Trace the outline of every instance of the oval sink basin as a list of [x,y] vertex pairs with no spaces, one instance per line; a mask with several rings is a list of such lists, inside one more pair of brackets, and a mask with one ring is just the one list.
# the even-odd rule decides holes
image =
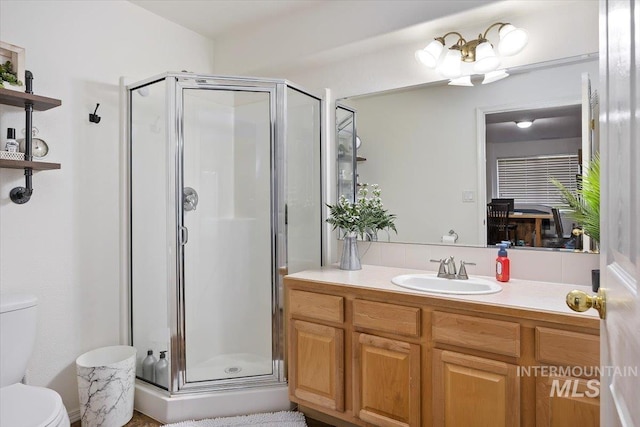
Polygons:
[[468,295],[487,294],[500,292],[503,288],[498,284],[485,279],[475,278],[464,280],[439,278],[433,274],[408,274],[394,277],[391,282],[396,285],[410,289],[431,293],[446,294]]

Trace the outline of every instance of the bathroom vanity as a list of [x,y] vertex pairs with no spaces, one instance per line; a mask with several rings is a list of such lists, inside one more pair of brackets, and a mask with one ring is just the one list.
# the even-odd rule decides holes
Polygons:
[[505,283],[501,292],[487,295],[458,295],[428,294],[399,287],[390,282],[395,275],[421,272],[405,269],[364,265],[361,271],[343,271],[332,267],[289,275],[284,279],[287,328],[289,396],[304,411],[329,416],[326,421],[338,425],[349,423],[362,426],[474,426],[599,426],[598,372],[594,369],[599,365],[599,319],[595,313],[575,314],[565,304],[565,294],[573,289],[589,290],[581,286],[515,280]]

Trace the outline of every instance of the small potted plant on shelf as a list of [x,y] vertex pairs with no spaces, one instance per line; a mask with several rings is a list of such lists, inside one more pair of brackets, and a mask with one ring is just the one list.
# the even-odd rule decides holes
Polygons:
[[334,229],[340,229],[344,240],[340,268],[347,270],[357,270],[361,268],[357,245],[357,237],[377,241],[377,231],[382,230],[392,230],[396,232],[395,221],[396,215],[385,210],[381,199],[381,191],[378,185],[372,185],[372,197],[368,197],[368,184],[362,184],[359,188],[355,203],[351,203],[343,194],[335,205],[327,205],[330,210],[330,215],[327,221]]
[[21,90],[23,85],[22,81],[18,80],[17,73],[13,70],[13,66],[10,61],[6,61],[4,64],[0,63],[0,86],[6,89]]
[[[557,180],[552,179],[552,183],[560,190],[564,202],[568,205],[573,217],[582,228],[582,232],[591,238],[595,245],[596,251],[600,240],[600,158],[597,153],[592,159],[589,166],[583,172],[580,189],[573,193]],[[599,286],[599,270],[592,270],[592,287],[595,292]]]

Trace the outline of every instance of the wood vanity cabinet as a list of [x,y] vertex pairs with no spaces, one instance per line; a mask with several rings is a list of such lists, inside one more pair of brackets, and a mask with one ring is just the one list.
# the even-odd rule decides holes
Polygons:
[[550,370],[555,367],[560,375],[540,375],[536,377],[536,404],[537,420],[536,427],[560,427],[570,425],[576,425],[587,427],[599,427],[599,373],[592,368],[599,365],[599,338],[593,335],[550,328],[536,327],[535,332],[535,349],[536,361]]
[[[287,323],[289,397],[304,412],[308,412],[314,417],[327,416],[326,422],[339,426],[353,425],[395,427],[427,426],[466,427],[483,426],[500,427],[578,427],[598,425],[599,405],[592,367],[599,366],[599,321],[595,318],[497,306],[453,299],[438,298],[285,277],[285,315]],[[552,374],[565,372],[575,376],[558,378]]]
[[[520,383],[515,362],[520,355],[521,342],[520,337],[520,327],[518,323],[459,314],[435,311],[432,315],[432,338],[435,347],[433,361],[433,426],[462,427],[471,426],[516,427],[520,425]],[[515,363],[470,354],[477,350],[489,354],[504,356]],[[455,346],[457,351],[440,350],[441,346],[445,348]]]
[[353,412],[357,418],[373,425],[399,427],[420,425],[421,407],[421,364],[420,360],[421,348],[417,341],[420,336],[420,308],[358,299],[352,301],[352,325],[354,330],[367,332],[354,332],[352,340],[353,392]]
[[291,393],[296,398],[338,412],[344,411],[344,329],[327,324],[341,324],[343,319],[343,297],[297,291],[293,291],[288,294],[289,314],[314,319],[311,321],[298,320],[291,318],[288,323],[289,337],[288,355],[289,365],[289,385]]
[[462,427],[472,426],[515,427],[520,426],[520,392],[519,381],[516,375],[517,369],[515,365],[480,357],[449,351],[435,350],[433,362],[433,389],[434,413],[433,426]]

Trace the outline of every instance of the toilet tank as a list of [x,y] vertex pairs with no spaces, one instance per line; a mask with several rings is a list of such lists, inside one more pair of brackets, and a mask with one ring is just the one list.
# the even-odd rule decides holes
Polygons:
[[37,299],[34,295],[22,294],[0,294],[0,387],[4,387],[21,381],[25,373],[35,343],[37,315]]

